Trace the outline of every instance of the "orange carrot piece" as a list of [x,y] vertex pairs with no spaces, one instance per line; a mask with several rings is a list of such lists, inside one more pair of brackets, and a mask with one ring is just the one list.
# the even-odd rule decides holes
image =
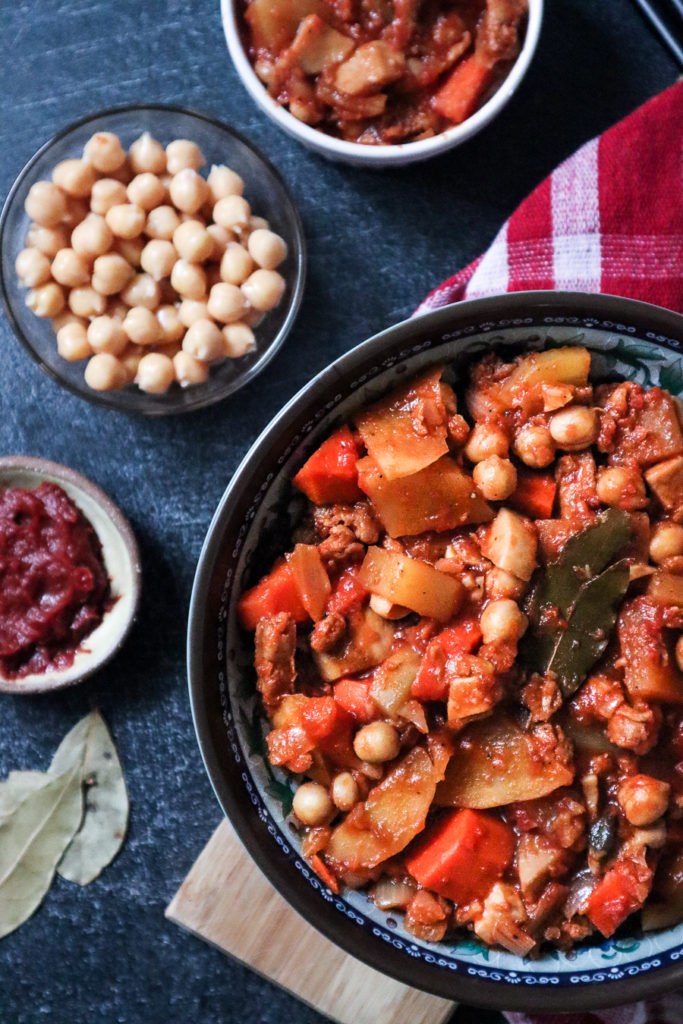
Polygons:
[[475,53],[460,62],[433,97],[432,104],[437,112],[455,124],[460,124],[474,113],[482,95],[492,80],[492,69],[481,62]]
[[533,519],[551,519],[557,490],[556,482],[552,473],[536,473],[527,469],[519,468],[517,472],[517,487],[508,500],[512,507],[521,513]]
[[465,616],[454,625],[443,630],[429,645],[419,668],[411,689],[412,696],[422,700],[445,700],[448,694],[448,682],[445,676],[445,666],[448,656],[472,653],[481,641],[482,635],[478,619],[473,616]]
[[302,603],[291,572],[284,560],[266,576],[261,579],[259,583],[243,594],[238,603],[237,609],[240,622],[245,629],[253,631],[261,618],[288,611],[296,622],[302,622],[309,618],[308,612]]
[[325,884],[329,887],[334,894],[339,894],[340,889],[339,884],[336,878],[326,866],[318,854],[314,854],[310,859],[310,863],[314,870]]
[[356,466],[360,453],[361,444],[351,432],[348,426],[344,426],[331,435],[311,456],[291,481],[297,488],[303,491],[312,502],[318,505],[353,502],[361,498],[362,494],[358,486],[358,472]]
[[640,908],[648,894],[649,884],[637,878],[635,870],[624,862],[617,864],[607,872],[590,895],[586,910],[587,916],[605,937],[609,937],[629,915]]
[[408,871],[423,886],[461,905],[486,897],[492,886],[503,874],[512,862],[515,848],[515,838],[512,829],[500,820],[488,814],[469,809],[455,810],[439,820],[416,845],[414,851],[404,860]]
[[377,713],[376,705],[370,695],[371,679],[361,680],[343,678],[334,683],[334,699],[338,705],[354,717],[358,722],[367,723],[373,720]]

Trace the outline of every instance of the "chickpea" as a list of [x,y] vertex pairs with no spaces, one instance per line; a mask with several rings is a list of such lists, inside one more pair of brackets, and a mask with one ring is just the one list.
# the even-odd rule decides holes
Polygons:
[[141,207],[128,203],[113,205],[107,212],[105,216],[106,221],[113,234],[119,238],[128,239],[137,238],[142,232],[146,222],[146,213]]
[[173,234],[173,243],[180,257],[189,262],[199,263],[209,258],[213,252],[214,240],[204,224],[199,220],[190,219],[180,223]]
[[219,327],[212,320],[196,320],[188,329],[182,343],[183,350],[196,359],[209,362],[222,358],[224,354],[223,336]]
[[236,241],[236,235],[232,232],[216,224],[212,223],[207,225],[207,230],[211,236],[213,241],[213,250],[208,258],[217,261],[221,259],[229,243]]
[[113,234],[104,218],[91,212],[83,221],[74,228],[71,237],[71,247],[78,253],[86,257],[94,258],[109,251],[113,241]]
[[220,276],[226,282],[233,285],[241,285],[248,279],[254,268],[254,261],[248,250],[238,242],[229,242],[226,246],[220,265]]
[[157,394],[165,393],[169,389],[175,378],[174,364],[170,356],[157,352],[151,352],[144,355],[138,365],[135,381],[140,389],[148,393]]
[[62,327],[72,323],[80,324],[86,328],[87,328],[88,321],[84,318],[77,316],[67,309],[53,318],[51,325],[56,335]]
[[180,218],[176,210],[171,205],[161,205],[149,211],[145,228],[145,232],[149,238],[168,241],[172,240],[175,231],[181,222]]
[[478,463],[493,456],[504,458],[508,455],[509,443],[507,435],[501,427],[492,423],[477,423],[472,429],[464,449],[465,456],[473,463]]
[[128,337],[120,321],[106,315],[102,315],[94,318],[90,323],[87,329],[87,340],[93,352],[106,352],[116,356],[121,355],[128,346]]
[[196,143],[185,139],[178,139],[169,143],[166,147],[166,156],[167,170],[170,175],[174,175],[187,168],[197,171],[206,162],[205,158]]
[[90,200],[90,208],[92,212],[104,217],[110,208],[116,205],[125,204],[127,199],[126,186],[112,178],[102,178],[93,184]]
[[649,549],[650,558],[654,563],[660,564],[670,557],[683,555],[683,525],[667,521],[656,524],[651,533]]
[[141,267],[157,282],[163,278],[169,276],[177,259],[177,252],[172,242],[160,239],[151,239],[144,248],[141,255]]
[[484,498],[490,501],[502,501],[514,492],[517,485],[517,473],[513,464],[507,459],[494,455],[476,464],[473,471],[473,479]]
[[194,170],[190,168],[185,168],[172,177],[169,187],[171,200],[177,209],[189,214],[195,214],[204,204],[209,196],[209,189],[205,180]]
[[70,292],[68,300],[69,307],[74,314],[88,318],[94,316],[99,316],[105,313],[107,305],[107,298],[90,286],[74,287]]
[[645,484],[638,470],[622,466],[605,467],[600,471],[597,482],[596,491],[599,500],[605,504],[626,509],[641,507],[646,496]]
[[134,269],[126,259],[118,253],[110,252],[95,259],[93,266],[92,287],[101,294],[109,296],[119,293],[130,281],[134,274]]
[[60,227],[46,227],[36,223],[31,225],[26,237],[26,246],[29,248],[35,248],[50,258],[53,258],[59,250],[68,246],[69,242],[67,235],[64,229]]
[[549,430],[543,426],[536,426],[528,424],[521,429],[514,440],[514,451],[523,463],[532,468],[543,468],[547,466],[553,461],[555,454],[555,445]]
[[181,303],[178,310],[179,319],[184,326],[189,328],[194,323],[198,320],[207,319],[211,319],[206,301],[190,299],[184,299]]
[[53,182],[39,181],[32,185],[27,195],[24,205],[25,210],[30,219],[42,227],[53,228],[57,226],[63,218],[66,212],[66,199],[62,191]]
[[208,378],[209,368],[206,362],[196,359],[187,352],[181,349],[173,358],[175,378],[182,388],[194,384],[203,383]]
[[240,176],[225,165],[213,165],[207,178],[207,182],[214,202],[230,195],[242,195],[244,190],[244,184],[243,180]]
[[168,304],[159,307],[156,312],[157,319],[161,327],[162,333],[164,343],[180,342],[184,336],[185,332],[185,327],[180,319],[178,311],[174,305]]
[[157,176],[149,172],[144,172],[135,176],[127,186],[126,194],[129,202],[140,207],[146,211],[150,211],[163,203],[166,197],[166,188]]
[[256,346],[254,333],[248,325],[242,322],[237,322],[226,325],[222,331],[224,342],[224,354],[229,358],[238,358],[253,350]]
[[150,310],[156,310],[160,303],[160,293],[159,284],[148,273],[141,273],[135,275],[130,282],[121,292],[121,299],[128,305],[132,307],[144,307]]
[[162,339],[162,329],[160,324],[153,312],[144,306],[134,306],[128,312],[123,322],[123,328],[131,342],[141,345],[150,345],[159,343]]
[[94,390],[103,391],[121,389],[128,381],[128,375],[126,369],[117,357],[108,353],[97,353],[90,358],[86,367],[84,375],[86,383]]
[[251,213],[250,204],[240,195],[231,194],[218,200],[214,206],[213,217],[215,223],[229,230],[239,230],[247,227]]
[[292,807],[294,813],[301,823],[306,826],[316,826],[324,824],[330,820],[334,813],[334,806],[325,787],[315,782],[307,782],[299,786],[294,795]]
[[340,811],[349,812],[358,801],[360,796],[360,790],[356,781],[350,772],[346,771],[335,776],[332,783],[331,790],[331,797],[334,804]]
[[381,721],[376,721],[364,726],[356,733],[353,742],[354,751],[359,758],[372,764],[377,764],[392,760],[398,755],[400,748],[400,743],[397,729],[392,724]]
[[68,361],[76,361],[87,358],[93,354],[87,338],[86,329],[82,323],[73,322],[63,325],[57,332],[57,349],[60,356]]
[[549,421],[549,431],[554,441],[560,448],[570,451],[579,451],[589,446],[595,442],[598,436],[600,427],[597,410],[586,406],[570,406],[552,415]]
[[117,170],[125,163],[126,153],[117,135],[109,132],[98,132],[91,137],[85,145],[83,152],[83,158],[95,168],[98,172],[106,174]]
[[617,796],[618,802],[628,821],[635,826],[640,827],[651,824],[663,815],[667,811],[670,789],[670,785],[645,774],[638,774],[627,778],[619,786]]
[[32,288],[45,283],[51,279],[51,264],[47,256],[38,249],[34,248],[25,248],[18,255],[15,262],[15,270],[18,278],[24,286]]
[[525,583],[506,570],[495,566],[486,573],[485,580],[485,589],[487,597],[492,599],[507,598],[519,598],[525,590]]
[[52,263],[51,274],[58,283],[71,288],[90,283],[90,264],[86,257],[70,248],[64,248],[56,254]]
[[26,304],[36,316],[43,318],[53,318],[63,311],[65,303],[64,293],[60,285],[54,282],[49,282],[32,289],[26,296]]
[[132,170],[134,174],[149,172],[160,175],[166,171],[166,154],[162,145],[147,132],[144,132],[139,138],[132,143],[129,149],[128,159]]
[[527,617],[519,608],[514,600],[507,598],[503,598],[488,602],[481,615],[480,624],[484,643],[492,643],[504,641],[518,641],[526,630],[528,623]]
[[258,269],[251,274],[241,287],[242,293],[253,308],[262,312],[273,309],[280,301],[285,289],[285,279],[274,270]]
[[243,294],[237,286],[223,282],[214,285],[210,292],[207,305],[210,316],[224,323],[238,321],[245,310],[245,300]]
[[124,257],[134,269],[140,266],[142,250],[144,249],[144,243],[143,239],[139,237],[129,239],[119,238],[115,239],[114,249],[117,253]]
[[265,228],[258,228],[249,235],[247,244],[249,252],[257,264],[264,269],[273,270],[284,261],[287,255],[287,246],[284,240],[278,234]]
[[84,198],[88,197],[97,178],[96,172],[93,166],[84,159],[73,158],[64,160],[56,165],[52,173],[52,179],[55,184],[69,195],[78,198]]
[[206,294],[207,284],[205,271],[202,267],[196,264],[180,259],[174,265],[170,278],[171,284],[178,294],[186,298],[202,300]]
[[676,663],[679,671],[683,672],[683,634],[678,639],[675,646],[675,653]]

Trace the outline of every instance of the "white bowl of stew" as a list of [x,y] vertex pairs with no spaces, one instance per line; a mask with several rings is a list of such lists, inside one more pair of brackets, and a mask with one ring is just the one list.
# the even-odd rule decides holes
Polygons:
[[[299,787],[314,776],[304,764],[294,773],[268,751],[268,736],[279,723],[270,721],[261,674],[254,668],[254,626],[245,628],[243,598],[293,546],[292,531],[303,523],[305,501],[292,481],[323,441],[348,423],[359,428],[359,416],[388,395],[444,365],[460,399],[470,367],[491,352],[516,366],[544,351],[553,363],[557,350],[590,367],[590,386],[609,390],[573,394],[578,407],[608,402],[620,381],[659,396],[658,387],[674,396],[663,400],[681,443],[676,400],[683,392],[683,317],[669,311],[610,296],[536,291],[459,303],[401,324],[361,344],[324,371],[293,398],[253,446],[233,478],[213,519],[198,566],[190,611],[188,657],[191,702],[201,750],[219,800],[256,863],[296,909],[330,939],[379,970],[444,997],[500,1009],[585,1010],[625,1003],[676,987],[683,981],[683,921],[660,914],[678,898],[653,887],[647,922],[632,913],[606,921],[595,900],[587,928],[586,902],[597,886],[586,886],[583,859],[602,856],[609,824],[590,809],[591,782],[562,775],[546,797],[521,798],[522,810],[535,810],[556,793],[563,802],[553,822],[578,803],[583,824],[571,840],[577,871],[558,878],[562,909],[579,900],[582,926],[559,942],[535,930],[529,913],[516,922],[539,942],[526,943],[508,931],[486,934],[472,917],[440,934],[412,929],[401,908],[386,906],[374,890],[381,872],[361,882],[336,871],[333,856],[321,876],[300,818],[291,811]],[[617,783],[654,771],[652,754],[646,763],[617,729],[595,742],[594,725],[574,721],[568,737],[575,753],[587,745],[594,755],[618,745],[627,765]],[[495,709],[479,708],[464,730],[450,722],[457,743],[468,736],[483,755],[465,782],[478,791],[492,782],[485,762],[492,749],[512,750],[506,737],[478,745],[477,733],[497,719]],[[662,564],[642,553],[613,570],[635,579],[636,600],[648,602],[661,584]],[[463,794],[463,779],[446,779],[455,799],[440,805],[432,822],[462,811],[498,815],[492,804]],[[602,522],[614,509],[598,495],[582,525],[572,524],[558,541],[557,526],[545,527],[545,542],[563,549],[569,537]],[[661,704],[666,721],[656,756],[673,772],[672,722],[678,716],[678,696]],[[424,834],[415,834],[400,852],[423,891],[431,884],[420,872],[419,855]],[[508,753],[492,776],[496,786],[519,781],[520,772]],[[679,854],[672,786],[666,793],[671,834],[666,856]],[[527,714],[536,702],[508,694],[500,704],[518,716],[524,702]],[[644,471],[683,454],[674,449],[647,455]],[[424,733],[409,740],[390,765],[429,742]],[[516,445],[512,457],[519,471],[542,475],[556,469],[529,468]],[[549,521],[564,519],[560,504],[573,499],[563,484]],[[517,843],[536,828],[518,817],[513,823]],[[580,700],[586,676],[566,689],[566,701]],[[335,694],[336,676],[330,689],[308,679],[306,693]],[[653,873],[662,848],[639,827],[637,838],[653,845]],[[559,434],[557,457],[581,458]],[[575,639],[588,642],[606,599],[602,594],[596,618]],[[510,733],[539,725],[519,717],[505,725]],[[518,869],[519,847],[501,878],[510,881]],[[644,514],[637,486],[631,493],[634,514]],[[625,792],[617,798],[635,821],[638,817]],[[662,486],[656,474],[647,478],[648,496]],[[601,880],[615,864],[607,860],[594,872]],[[547,397],[550,405],[563,400],[554,383]],[[347,817],[335,809],[331,827],[334,831]],[[496,829],[487,850],[507,841]],[[311,621],[301,627],[300,640],[311,636]],[[400,536],[407,526],[402,522],[386,531]],[[565,683],[562,666],[555,661],[552,672]],[[490,498],[497,516],[507,502]],[[676,519],[653,502],[661,519]],[[592,582],[591,572],[578,579],[581,587]],[[376,539],[368,538],[363,554],[366,558]],[[597,672],[604,649],[589,667]],[[550,417],[563,411],[562,403],[550,410]],[[616,786],[608,802],[617,808]],[[460,459],[467,470],[477,459]],[[500,557],[488,550],[495,569]],[[364,678],[347,666],[352,680]],[[440,617],[439,609],[420,613]]]
[[[221,0],[221,13],[228,49],[243,84],[260,109],[288,134],[325,157],[348,164],[381,168],[424,160],[458,146],[488,125],[504,108],[525,75],[534,54],[542,27],[543,0],[483,0],[473,13],[473,5],[442,5],[430,23],[421,24],[419,12],[412,32],[399,25],[386,47],[376,25],[332,22],[330,8],[313,0],[292,0],[276,5],[259,0]],[[295,76],[276,87],[265,84],[283,53],[287,62],[294,47],[306,49],[303,56],[297,54]],[[494,27],[490,47],[481,42],[482,15],[490,7]],[[320,85],[325,76],[332,85]],[[349,92],[337,88],[340,80]]]

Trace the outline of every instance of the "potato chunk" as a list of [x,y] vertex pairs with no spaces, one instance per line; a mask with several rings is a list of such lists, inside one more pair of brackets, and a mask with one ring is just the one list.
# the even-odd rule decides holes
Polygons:
[[349,616],[349,627],[345,636],[344,645],[341,651],[327,652],[313,652],[318,671],[325,681],[330,682],[347,675],[366,670],[384,661],[391,649],[394,633],[391,625],[369,608],[364,608]]
[[373,593],[393,603],[410,609],[418,613],[444,622],[453,617],[465,595],[465,590],[461,582],[455,577],[438,571],[429,564],[396,552],[391,552],[379,547],[369,547],[358,576],[359,583]]
[[536,558],[538,542],[535,529],[529,521],[506,508],[501,508],[486,535],[482,544],[482,553],[498,567],[523,580],[529,580],[536,566]]
[[590,366],[590,354],[586,348],[579,346],[570,346],[561,348],[532,353],[522,359],[510,376],[501,386],[500,398],[507,407],[513,406],[517,393],[538,384],[557,384],[582,386],[587,383]]
[[683,506],[683,455],[661,461],[647,469],[644,475],[647,483],[663,507],[671,511]]

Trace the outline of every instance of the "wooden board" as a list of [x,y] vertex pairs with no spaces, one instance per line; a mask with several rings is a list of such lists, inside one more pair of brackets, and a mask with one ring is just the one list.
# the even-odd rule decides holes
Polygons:
[[227,821],[222,821],[166,910],[166,917],[239,960],[340,1024],[394,1024],[398,1021],[408,1021],[412,1024],[443,1024],[454,1011],[456,1004],[402,984],[361,963],[321,935],[298,914],[276,891],[252,861]]

